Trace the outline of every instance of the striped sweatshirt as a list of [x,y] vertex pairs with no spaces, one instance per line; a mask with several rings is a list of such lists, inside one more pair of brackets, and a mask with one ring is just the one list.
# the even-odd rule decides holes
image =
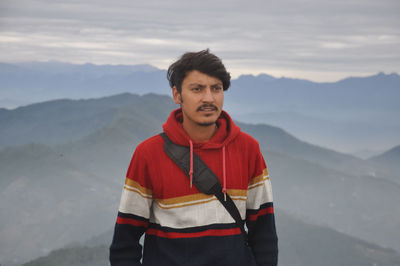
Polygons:
[[[248,228],[248,244],[244,241],[239,228],[232,217],[215,196],[200,193],[195,186],[191,186],[189,179],[181,169],[168,157],[163,148],[164,140],[160,135],[153,136],[137,146],[129,165],[123,189],[110,252],[111,266],[156,265],[276,265],[278,252],[271,185],[268,171],[257,141],[249,135],[243,132],[233,122],[227,113],[223,111],[217,122],[218,128],[213,137],[208,142],[202,143],[192,141],[182,128],[182,110],[178,109],[173,111],[163,126],[164,131],[174,143],[192,148],[218,177],[226,192],[232,198]],[[145,233],[144,247],[139,243],[139,239]]]

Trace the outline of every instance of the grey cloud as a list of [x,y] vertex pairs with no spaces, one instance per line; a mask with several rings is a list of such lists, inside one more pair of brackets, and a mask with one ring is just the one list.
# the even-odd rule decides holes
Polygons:
[[0,55],[0,61],[43,60],[55,60],[77,62],[110,63],[150,63],[163,68],[184,51],[210,48],[227,62],[234,73],[241,71],[253,72],[280,71],[281,75],[308,75],[307,78],[317,79],[323,69],[325,76],[338,77],[338,71],[351,74],[400,71],[400,23],[398,17],[399,5],[398,1],[320,1],[316,0],[290,1],[194,1],[87,1],[59,1],[31,0],[22,2],[14,1],[6,1],[1,5],[0,32],[0,46],[4,52]]

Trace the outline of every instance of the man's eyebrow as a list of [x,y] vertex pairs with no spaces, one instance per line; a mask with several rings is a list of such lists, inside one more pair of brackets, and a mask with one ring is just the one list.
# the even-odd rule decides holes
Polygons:
[[[206,85],[198,83],[190,83],[189,86],[198,86],[205,87]],[[224,85],[221,83],[223,82],[217,82],[219,83],[212,84],[211,87],[220,86]]]
[[205,85],[198,83],[192,83],[188,85],[191,86],[200,86],[204,87]]
[[218,83],[211,85],[211,87],[222,86],[223,85],[222,82],[218,82]]

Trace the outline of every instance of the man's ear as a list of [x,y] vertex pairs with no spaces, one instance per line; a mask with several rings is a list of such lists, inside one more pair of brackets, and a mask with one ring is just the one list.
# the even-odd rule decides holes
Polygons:
[[182,102],[181,94],[176,87],[175,85],[172,89],[173,97],[175,103],[177,104],[181,104]]

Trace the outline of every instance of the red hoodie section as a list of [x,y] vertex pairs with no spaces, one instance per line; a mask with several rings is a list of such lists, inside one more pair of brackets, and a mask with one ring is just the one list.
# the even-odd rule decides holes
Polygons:
[[163,127],[166,133],[174,143],[185,146],[189,144],[191,154],[190,167],[190,185],[192,188],[193,168],[193,148],[202,149],[218,149],[222,148],[222,191],[225,195],[227,189],[226,178],[226,157],[225,146],[231,141],[237,137],[240,132],[240,128],[235,125],[232,121],[230,117],[226,112],[222,111],[221,115],[217,121],[218,130],[210,140],[206,142],[195,142],[188,136],[184,130],[182,125],[183,117],[181,109],[177,109],[171,113],[169,118]]
[[[193,141],[193,149],[205,162],[209,167],[219,178],[222,184],[224,184],[224,164],[223,147],[225,147],[225,183],[227,189],[232,189],[247,190],[249,179],[255,176],[260,175],[265,168],[265,164],[260,155],[258,144],[252,137],[242,132],[239,127],[235,125],[229,115],[223,111],[217,122],[218,126],[218,130],[208,142],[202,143]],[[146,168],[146,179],[151,179],[151,187],[146,180],[139,181],[143,186],[153,190],[153,197],[159,199],[164,199],[194,194],[200,192],[194,186],[190,188],[190,183],[189,179],[177,165],[167,156],[163,150],[163,145],[164,141],[161,136],[157,135],[140,144],[137,148],[135,154],[142,153],[141,158],[151,158],[151,162],[141,162],[150,166]],[[190,146],[190,139],[182,127],[182,112],[180,108],[171,113],[167,121],[163,126],[164,131],[174,143],[185,146]],[[135,173],[133,166],[129,168],[127,178],[139,179],[133,176]]]
[[[223,110],[221,114],[217,121],[218,129],[212,138],[207,142],[203,143],[192,140],[195,148],[204,149],[217,149],[221,148],[226,145],[230,142],[237,137],[240,132],[240,128],[234,124],[230,116]],[[180,108],[173,111],[170,115],[167,121],[163,126],[164,131],[173,142],[179,145],[185,146],[189,146],[189,137],[184,130],[182,126],[183,116]]]

